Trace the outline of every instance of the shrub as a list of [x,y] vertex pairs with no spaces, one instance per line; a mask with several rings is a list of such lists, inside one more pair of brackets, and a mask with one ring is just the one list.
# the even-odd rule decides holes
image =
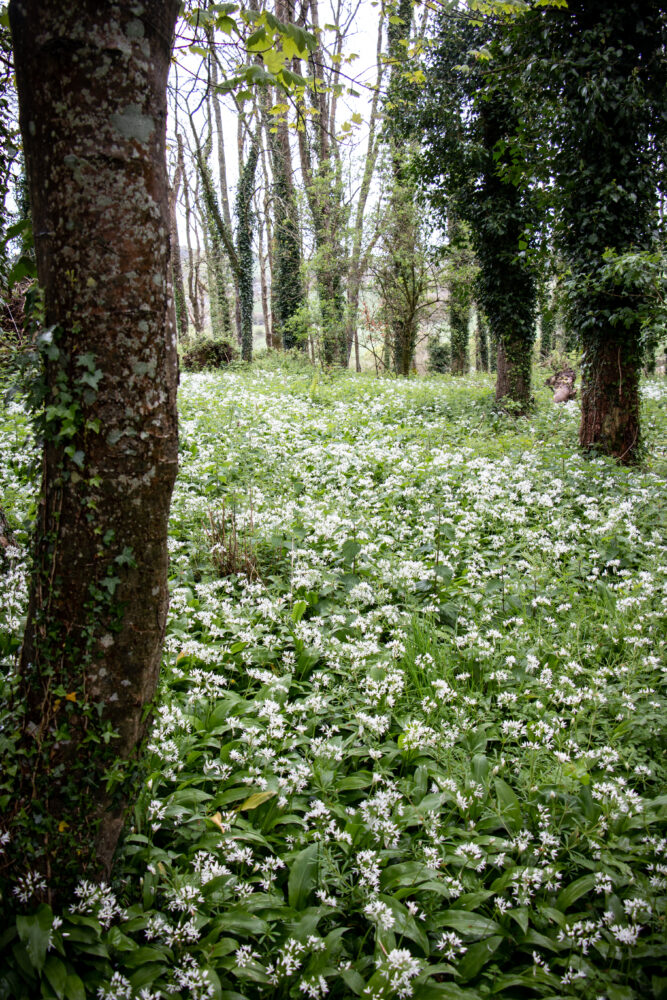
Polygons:
[[428,346],[428,351],[427,368],[429,372],[444,374],[451,371],[451,346],[434,338],[429,341]]
[[239,356],[237,348],[222,338],[210,338],[200,337],[187,346],[182,356],[182,365],[186,370],[197,371],[213,368],[222,368],[227,366]]

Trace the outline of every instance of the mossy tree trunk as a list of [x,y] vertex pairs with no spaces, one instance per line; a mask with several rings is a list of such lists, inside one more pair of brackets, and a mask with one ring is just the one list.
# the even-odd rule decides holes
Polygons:
[[179,0],[109,1],[12,0],[9,9],[35,235],[38,272],[45,299],[46,414],[43,420],[44,450],[28,616],[19,665],[19,703],[23,710],[16,795],[12,803],[12,842],[7,856],[15,878],[30,869],[41,872],[47,883],[44,898],[64,897],[80,877],[108,876],[129,798],[137,790],[132,767],[146,729],[146,708],[155,693],[167,610],[167,518],[177,466],[176,341],[170,274],[168,184],[165,157],[166,82]]
[[488,328],[486,320],[478,307],[476,313],[476,336],[478,348],[478,369],[485,372],[489,371],[489,345]]
[[583,350],[580,446],[587,452],[602,452],[628,464],[641,456],[638,385],[643,357],[642,310],[648,303],[643,274],[618,276],[610,265],[609,256],[659,248],[657,190],[664,165],[667,22],[664,5],[656,0],[632,0],[624,4],[606,4],[598,0],[571,0],[563,11],[549,11],[547,41],[550,54],[562,68],[556,92],[555,169],[562,221],[561,248],[570,272],[566,292],[568,328],[577,332]]
[[239,265],[239,294],[241,313],[241,355],[243,360],[252,361],[253,335],[253,311],[254,297],[253,284],[254,280],[253,269],[252,231],[253,225],[252,201],[254,190],[255,177],[259,156],[259,136],[252,141],[247,160],[242,166],[237,190],[236,205],[236,221],[237,225],[236,248]]

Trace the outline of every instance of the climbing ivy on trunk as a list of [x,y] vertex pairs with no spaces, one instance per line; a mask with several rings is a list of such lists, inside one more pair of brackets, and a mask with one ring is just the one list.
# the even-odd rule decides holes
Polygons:
[[11,838],[0,869],[3,878],[32,878],[38,896],[52,900],[67,893],[80,877],[108,876],[128,802],[136,791],[134,769],[158,675],[167,608],[167,518],[177,466],[177,357],[170,275],[168,183],[165,159],[166,83],[178,1],[169,0],[64,3],[60,0],[12,0],[9,8],[40,285],[43,289],[45,326],[38,340],[45,364],[45,406],[38,419],[43,458],[27,622],[20,657],[16,707],[21,719],[17,745],[16,792],[8,808]]

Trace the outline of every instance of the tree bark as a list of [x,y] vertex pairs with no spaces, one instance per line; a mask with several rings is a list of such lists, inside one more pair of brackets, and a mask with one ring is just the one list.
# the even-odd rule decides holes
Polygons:
[[495,394],[496,402],[518,415],[525,414],[530,408],[532,400],[531,391],[531,357],[526,352],[526,345],[523,339],[498,338],[497,357],[496,389]]
[[182,267],[177,220],[177,205],[180,188],[184,173],[182,156],[178,156],[173,179],[169,192],[170,242],[173,276],[174,297],[176,314],[177,328],[180,338],[187,340],[188,336],[188,318]]
[[637,461],[641,439],[640,428],[640,402],[639,389],[640,363],[635,345],[629,337],[621,342],[611,337],[606,341],[601,339],[586,346],[582,368],[582,410],[579,434],[580,447],[588,452],[597,452],[612,456],[625,465]]
[[155,693],[167,610],[167,519],[177,466],[176,337],[170,275],[168,183],[165,159],[166,81],[179,0],[108,1],[11,0],[10,11],[22,129],[32,204],[38,272],[45,302],[46,406],[43,422],[44,452],[28,617],[19,664],[19,702],[24,710],[9,862],[15,876],[34,868],[47,879],[46,899],[64,897],[80,877],[108,876],[127,804],[135,788],[132,763],[146,730],[146,707]]

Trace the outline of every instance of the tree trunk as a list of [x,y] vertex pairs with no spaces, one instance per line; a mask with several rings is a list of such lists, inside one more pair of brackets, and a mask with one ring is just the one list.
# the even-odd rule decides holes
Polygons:
[[611,456],[626,465],[637,461],[641,445],[639,383],[640,367],[635,346],[629,338],[620,343],[610,338],[587,345],[582,366],[582,411],[579,435],[580,447],[589,452],[597,452]]
[[487,324],[480,312],[479,308],[477,309],[476,324],[477,335],[479,346],[479,370],[484,371],[489,371],[489,341]]
[[497,369],[495,398],[497,403],[517,414],[524,414],[529,410],[531,403],[531,346],[521,339],[512,340],[498,338]]
[[179,0],[108,1],[11,0],[10,9],[22,129],[32,204],[38,271],[45,301],[46,409],[42,424],[45,443],[28,616],[19,667],[19,703],[23,709],[11,848],[6,855],[15,877],[35,868],[48,882],[41,898],[63,898],[80,877],[108,876],[129,797],[137,790],[133,762],[146,729],[146,708],[156,690],[167,608],[167,519],[177,464],[177,354],[170,276],[168,185],[165,158],[166,82]]
[[172,262],[174,297],[178,336],[187,341],[188,333],[188,319],[180,249],[177,219],[177,203],[181,182],[183,175],[182,162],[178,160],[172,184],[169,191],[170,241],[170,249]]
[[241,356],[244,361],[252,361],[253,340],[254,262],[252,244],[252,213],[251,209],[254,190],[255,175],[259,156],[259,135],[251,144],[246,163],[240,165],[240,173],[237,190],[236,207],[237,234],[236,239],[236,249],[239,266],[238,280],[241,315]]
[[451,359],[451,372],[455,375],[467,374],[469,370],[469,307],[462,307],[452,295],[450,302]]

